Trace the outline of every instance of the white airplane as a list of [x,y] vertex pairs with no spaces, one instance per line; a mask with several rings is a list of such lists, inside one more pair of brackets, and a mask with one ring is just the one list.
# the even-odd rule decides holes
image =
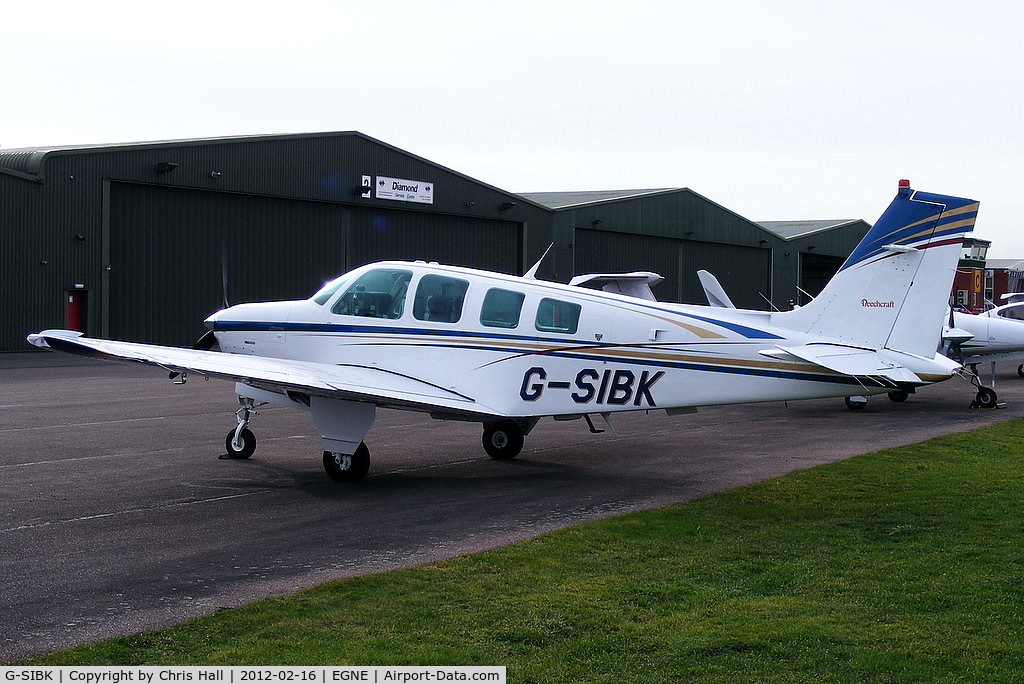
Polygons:
[[[1024,301],[1012,301],[978,315],[954,310],[949,311],[943,331],[943,338],[946,343],[946,355],[970,367],[979,391],[973,405],[982,408],[993,408],[998,404],[995,389],[995,362],[1024,359]],[[982,385],[977,365],[984,362],[991,363],[991,387]],[[1018,366],[1018,375],[1024,377],[1024,364]]]
[[[818,297],[800,310],[767,312],[657,302],[649,287],[661,278],[652,272],[578,277],[571,285],[535,280],[536,266],[524,277],[421,262],[383,262],[364,265],[326,284],[308,300],[242,304],[218,311],[205,321],[221,350],[186,349],[89,338],[68,330],[47,330],[27,337],[36,347],[159,366],[184,379],[188,373],[234,380],[241,409],[225,443],[230,457],[250,458],[257,444],[248,424],[255,407],[269,402],[309,410],[321,438],[325,471],[336,481],[358,481],[368,472],[370,457],[363,440],[379,406],[427,412],[434,418],[482,422],[484,451],[496,459],[518,456],[525,437],[542,417],[584,418],[596,433],[591,416],[650,409],[690,412],[697,406],[882,393],[947,380],[961,365],[937,353],[940,330],[929,323],[943,315],[964,236],[972,231],[979,205],[974,200],[914,191],[902,180],[897,197]],[[601,285],[602,291],[580,286],[585,283]]]

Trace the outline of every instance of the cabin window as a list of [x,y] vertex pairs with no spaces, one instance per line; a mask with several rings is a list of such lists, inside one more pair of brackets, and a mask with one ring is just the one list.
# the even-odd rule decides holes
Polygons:
[[414,317],[419,320],[452,323],[460,321],[465,294],[468,288],[468,281],[452,277],[434,274],[423,275],[419,282],[414,299],[413,310]]
[[363,274],[348,287],[332,308],[332,312],[336,314],[396,319],[402,315],[406,293],[412,275],[411,271],[392,269],[376,269]]
[[522,293],[496,288],[487,290],[480,312],[480,321],[482,325],[490,327],[513,328],[518,326],[521,310],[525,297]]
[[577,330],[582,305],[548,298],[543,298],[539,305],[536,318],[536,330],[544,332],[575,333]]
[[998,316],[1010,319],[1019,320],[1024,320],[1024,306],[1015,306],[1009,307],[998,312]]

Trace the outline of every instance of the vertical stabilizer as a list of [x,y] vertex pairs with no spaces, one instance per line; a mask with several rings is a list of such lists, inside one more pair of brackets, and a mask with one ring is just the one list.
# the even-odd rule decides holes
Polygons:
[[702,269],[697,271],[697,275],[707,297],[709,305],[713,307],[726,308],[736,308],[726,292],[715,276],[708,271]]
[[781,326],[852,345],[872,349],[886,348],[930,358],[934,356],[941,336],[941,327],[964,237],[973,230],[979,203],[969,199],[913,191],[907,181],[901,181],[898,195],[823,290],[813,301],[797,310],[772,314],[772,322]]

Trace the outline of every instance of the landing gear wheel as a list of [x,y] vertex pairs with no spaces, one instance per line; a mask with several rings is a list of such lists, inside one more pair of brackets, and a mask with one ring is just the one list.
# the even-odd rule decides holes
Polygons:
[[867,405],[867,401],[866,397],[853,396],[855,397],[845,397],[844,400],[848,409],[853,410],[863,410]]
[[1019,377],[1024,377],[1024,364],[1020,364],[1017,369],[1017,373]]
[[350,455],[327,451],[323,451],[323,462],[325,470],[329,477],[338,482],[356,482],[360,480],[367,474],[370,464],[370,456],[369,451],[365,444],[361,442],[355,452]]
[[978,408],[990,409],[996,407],[997,403],[997,394],[992,388],[983,387],[979,389],[973,404]]
[[228,456],[233,459],[247,459],[251,457],[256,449],[256,439],[252,431],[245,427],[240,433],[238,444],[235,440],[236,429],[232,429],[227,435],[225,443]]
[[897,403],[901,402],[905,402],[909,396],[909,392],[906,390],[896,390],[888,393],[887,395],[890,400]]
[[485,424],[482,439],[483,448],[490,457],[499,460],[510,460],[518,456],[522,449],[524,442],[523,430],[513,421],[505,421],[499,423]]

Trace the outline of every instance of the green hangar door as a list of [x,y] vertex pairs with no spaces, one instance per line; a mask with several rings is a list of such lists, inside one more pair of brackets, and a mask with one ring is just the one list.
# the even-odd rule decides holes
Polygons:
[[754,247],[631,234],[589,229],[576,229],[576,274],[642,271],[652,271],[664,277],[665,281],[653,287],[654,296],[661,301],[702,304],[708,303],[697,276],[697,270],[707,270],[717,277],[736,306],[741,308],[767,309],[766,297],[770,298],[771,250]]
[[104,248],[107,273],[103,311],[105,337],[167,345],[190,345],[205,332],[202,321],[227,303],[307,298],[328,279],[364,263],[386,259],[422,259],[516,273],[520,268],[522,224],[383,208],[127,183],[110,182],[105,212]]

